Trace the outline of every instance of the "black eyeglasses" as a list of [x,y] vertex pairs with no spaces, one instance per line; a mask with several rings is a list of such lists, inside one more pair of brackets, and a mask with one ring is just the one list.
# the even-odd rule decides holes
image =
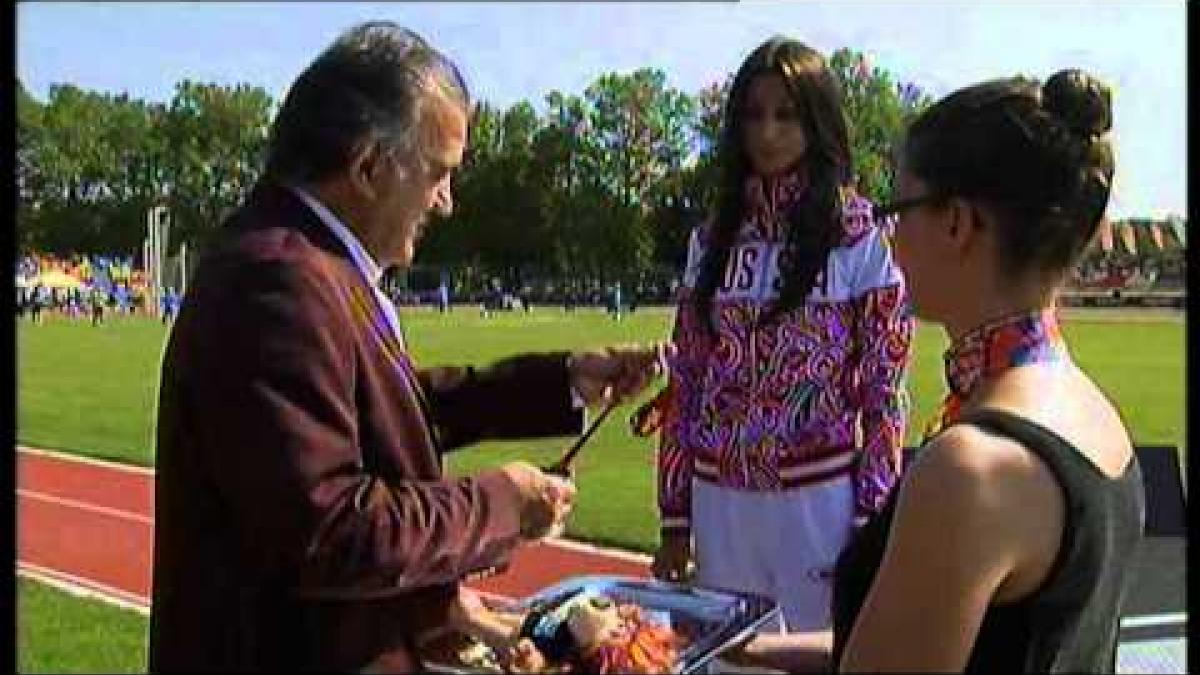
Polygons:
[[872,213],[873,217],[877,221],[899,216],[904,211],[924,205],[940,202],[946,199],[946,195],[935,193],[904,199],[895,200],[884,204],[875,206]]

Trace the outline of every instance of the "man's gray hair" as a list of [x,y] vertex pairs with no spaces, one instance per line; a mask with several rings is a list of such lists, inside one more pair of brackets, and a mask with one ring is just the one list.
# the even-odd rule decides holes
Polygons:
[[358,143],[378,141],[404,153],[420,150],[417,135],[423,111],[435,100],[449,101],[467,110],[470,105],[468,89],[457,67],[415,33],[392,22],[372,21],[348,29],[299,76],[288,92],[272,125],[265,173],[276,179],[303,183],[324,179],[346,167]]

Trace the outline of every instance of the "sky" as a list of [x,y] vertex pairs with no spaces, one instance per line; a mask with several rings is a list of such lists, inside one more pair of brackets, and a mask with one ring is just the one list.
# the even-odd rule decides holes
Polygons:
[[1183,0],[1030,0],[816,1],[759,0],[739,2],[564,3],[454,2],[379,3],[193,2],[22,2],[17,5],[17,75],[33,96],[44,101],[52,84],[63,83],[155,101],[169,101],[179,80],[260,85],[279,101],[294,77],[346,27],[370,19],[393,20],[415,30],[459,64],[475,97],[503,107],[528,99],[541,111],[550,90],[579,94],[602,73],[656,66],[667,74],[668,84],[691,94],[735,70],[750,50],[775,33],[798,39],[828,55],[842,46],[866,53],[872,65],[888,70],[899,81],[914,82],[936,98],[982,80],[1019,74],[1044,78],[1065,67],[1083,67],[1112,85],[1117,168],[1110,217],[1186,214],[1186,8]]

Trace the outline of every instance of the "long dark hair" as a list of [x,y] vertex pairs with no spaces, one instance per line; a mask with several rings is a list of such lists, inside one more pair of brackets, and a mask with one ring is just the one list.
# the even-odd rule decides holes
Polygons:
[[1008,274],[1015,278],[1031,271],[1053,282],[1060,282],[1097,232],[1110,196],[1115,163],[1108,133],[1112,126],[1111,93],[1107,85],[1083,71],[1072,69],[1056,73],[1044,83],[1022,77],[989,81],[957,91],[924,112],[910,127],[903,150],[902,162],[906,170],[924,181],[935,194],[973,200],[996,215],[999,260]]
[[747,57],[735,76],[725,108],[724,121],[717,149],[720,176],[713,227],[706,247],[695,288],[694,305],[702,325],[711,334],[716,333],[712,316],[713,298],[720,283],[745,212],[744,184],[751,171],[743,140],[743,117],[748,87],[758,75],[777,74],[782,78],[801,118],[808,146],[800,164],[808,179],[807,195],[787,216],[786,241],[778,265],[784,282],[778,297],[759,323],[765,324],[802,303],[810,290],[814,287],[832,249],[841,236],[841,189],[848,175],[850,160],[847,126],[842,107],[841,90],[823,55],[797,41],[776,37],[762,44]]

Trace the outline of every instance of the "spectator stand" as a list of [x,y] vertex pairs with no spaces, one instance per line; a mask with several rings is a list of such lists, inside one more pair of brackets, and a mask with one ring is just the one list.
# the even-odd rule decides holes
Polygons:
[[1095,240],[1076,268],[1068,285],[1062,295],[1063,304],[1069,306],[1145,306],[1183,308],[1186,303],[1186,230],[1183,220],[1171,219],[1160,221],[1132,219],[1120,222],[1103,222]]

